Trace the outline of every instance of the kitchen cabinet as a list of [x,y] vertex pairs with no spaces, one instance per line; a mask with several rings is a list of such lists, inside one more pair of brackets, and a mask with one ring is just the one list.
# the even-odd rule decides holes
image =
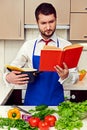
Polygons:
[[17,40],[24,39],[24,0],[0,0],[0,39],[15,39]]
[[71,0],[71,12],[87,12],[87,0]]
[[15,105],[13,104],[18,105],[23,105],[22,102],[22,90],[18,89],[20,90],[16,89],[18,90],[13,90],[11,94],[8,98],[8,99],[5,103],[5,105]]
[[[51,1],[53,0],[47,0],[46,2],[52,3],[55,7],[58,15],[57,17],[58,17],[57,23],[60,25],[69,25],[69,21],[70,11],[70,0],[57,0]],[[25,0],[25,24],[36,24],[34,13],[36,8],[40,3],[44,2],[44,0],[40,0],[36,1],[32,0]]]
[[73,102],[81,102],[87,100],[87,90],[71,90],[70,93],[70,97],[71,97],[70,101]]
[[87,13],[71,13],[70,27],[70,40],[80,40],[87,41],[87,26],[86,28],[87,20]]
[[87,0],[80,0],[82,1],[76,0],[71,0],[71,6],[70,21],[70,40],[78,40],[82,41],[80,40],[86,41],[87,39],[87,30],[86,26],[87,22]]

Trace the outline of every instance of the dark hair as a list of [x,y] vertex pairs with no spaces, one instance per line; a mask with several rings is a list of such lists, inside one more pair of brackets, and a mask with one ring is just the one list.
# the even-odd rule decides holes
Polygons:
[[50,3],[42,3],[36,8],[35,12],[35,16],[37,21],[38,21],[38,17],[40,13],[46,15],[54,14],[54,15],[56,19],[56,11],[52,4]]

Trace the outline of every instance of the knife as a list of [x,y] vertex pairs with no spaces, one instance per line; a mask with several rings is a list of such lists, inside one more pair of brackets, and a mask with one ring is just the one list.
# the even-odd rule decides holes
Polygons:
[[21,111],[23,112],[31,115],[31,113],[18,106],[14,105],[11,107],[17,108]]

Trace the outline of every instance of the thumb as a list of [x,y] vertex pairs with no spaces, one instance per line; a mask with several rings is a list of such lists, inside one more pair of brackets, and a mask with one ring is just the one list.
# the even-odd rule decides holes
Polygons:
[[15,74],[20,74],[22,72],[18,71],[11,71]]

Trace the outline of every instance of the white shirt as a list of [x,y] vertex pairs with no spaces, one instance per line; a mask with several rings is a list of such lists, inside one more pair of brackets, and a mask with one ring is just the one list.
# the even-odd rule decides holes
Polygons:
[[[24,43],[20,49],[16,57],[12,63],[11,64],[11,65],[19,67],[26,67],[33,68],[32,58],[34,46],[36,40],[37,40],[37,42],[34,55],[36,55],[40,56],[41,49],[43,48],[45,44],[44,41],[41,40],[43,39],[40,34],[38,38],[33,40],[29,40]],[[66,79],[62,80],[60,77],[59,82],[62,84],[71,84],[75,83],[78,79],[78,76],[77,69],[75,68],[71,69],[69,71],[69,75]],[[55,34],[49,39],[52,39],[52,41],[48,43],[48,45],[53,46],[57,46],[57,39],[59,43],[59,48],[64,48],[66,46],[71,45],[71,43],[63,39],[56,36],[56,34]],[[4,79],[5,77],[8,72],[6,72],[4,76]]]

